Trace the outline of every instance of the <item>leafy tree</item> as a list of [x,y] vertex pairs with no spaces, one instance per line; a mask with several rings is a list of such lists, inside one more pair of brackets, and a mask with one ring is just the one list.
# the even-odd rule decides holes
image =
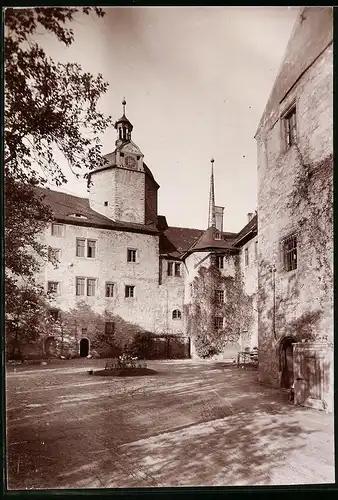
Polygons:
[[4,172],[5,176],[5,259],[6,315],[9,319],[17,313],[15,306],[17,298],[25,294],[36,295],[35,302],[39,301],[40,295],[37,291],[34,276],[39,266],[38,257],[46,258],[46,248],[37,241],[37,235],[52,218],[51,211],[43,204],[43,197],[37,196],[36,187],[44,185],[47,177],[55,181],[57,185],[67,182],[66,175],[56,160],[59,151],[67,161],[70,169],[78,178],[81,167],[87,171],[102,161],[100,135],[111,123],[111,118],[100,113],[97,107],[100,96],[106,92],[108,85],[100,74],[95,76],[83,71],[78,63],[62,64],[51,59],[34,39],[37,30],[43,28],[47,33],[55,35],[60,43],[69,46],[74,42],[74,34],[69,25],[80,12],[88,15],[92,12],[102,18],[105,11],[96,7],[73,8],[59,7],[55,8],[7,8],[5,12],[5,72]]

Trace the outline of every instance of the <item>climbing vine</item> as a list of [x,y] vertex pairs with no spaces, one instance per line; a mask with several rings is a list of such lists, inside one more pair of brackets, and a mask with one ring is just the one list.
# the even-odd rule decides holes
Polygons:
[[330,235],[333,229],[333,155],[331,154],[321,161],[316,163],[310,163],[306,162],[297,144],[296,147],[301,168],[295,180],[292,192],[288,201],[288,208],[291,213],[298,214],[298,221],[299,225],[303,230],[302,237],[307,240],[309,247],[313,248],[314,252],[314,262],[316,262],[313,268],[325,294],[332,292],[333,282],[332,257],[327,250],[327,244],[332,238]]
[[[232,266],[235,272],[231,275],[225,275],[216,267],[213,257],[209,267],[201,266],[192,284],[192,298],[191,303],[185,306],[188,332],[192,336],[197,355],[203,358],[211,357],[222,352],[227,344],[238,342],[241,331],[250,329],[253,318],[253,298],[244,293],[244,281],[240,268],[238,255],[229,255],[225,257],[230,264],[233,258]],[[224,318],[223,328],[217,328],[214,321],[218,317]],[[221,289],[224,293],[224,301],[220,302],[217,291]]]

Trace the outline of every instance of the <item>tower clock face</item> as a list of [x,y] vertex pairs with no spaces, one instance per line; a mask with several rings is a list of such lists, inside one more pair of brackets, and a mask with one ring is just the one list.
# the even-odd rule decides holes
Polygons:
[[131,169],[135,169],[137,165],[136,163],[136,159],[132,156],[126,156],[125,161],[125,165],[126,167]]

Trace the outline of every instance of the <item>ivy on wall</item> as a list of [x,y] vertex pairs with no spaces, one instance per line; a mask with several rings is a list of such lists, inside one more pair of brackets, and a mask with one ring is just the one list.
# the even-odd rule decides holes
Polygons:
[[[233,267],[235,271],[233,276],[223,274],[216,266],[213,257],[209,267],[201,266],[192,284],[193,290],[191,303],[185,306],[185,313],[188,335],[192,338],[198,357],[207,358],[221,353],[227,344],[238,342],[241,331],[249,330],[253,321],[253,297],[245,294],[243,276],[240,270],[239,256],[229,254],[224,257]],[[224,327],[220,329],[215,328],[215,320],[216,316],[224,317]],[[224,290],[224,302],[220,304],[217,299],[216,290]]]

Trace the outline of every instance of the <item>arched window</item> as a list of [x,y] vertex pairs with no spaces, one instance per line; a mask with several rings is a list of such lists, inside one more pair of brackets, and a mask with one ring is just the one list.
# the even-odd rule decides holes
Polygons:
[[181,311],[177,309],[175,309],[174,311],[173,309],[172,315],[172,319],[181,319],[182,315],[181,316]]

